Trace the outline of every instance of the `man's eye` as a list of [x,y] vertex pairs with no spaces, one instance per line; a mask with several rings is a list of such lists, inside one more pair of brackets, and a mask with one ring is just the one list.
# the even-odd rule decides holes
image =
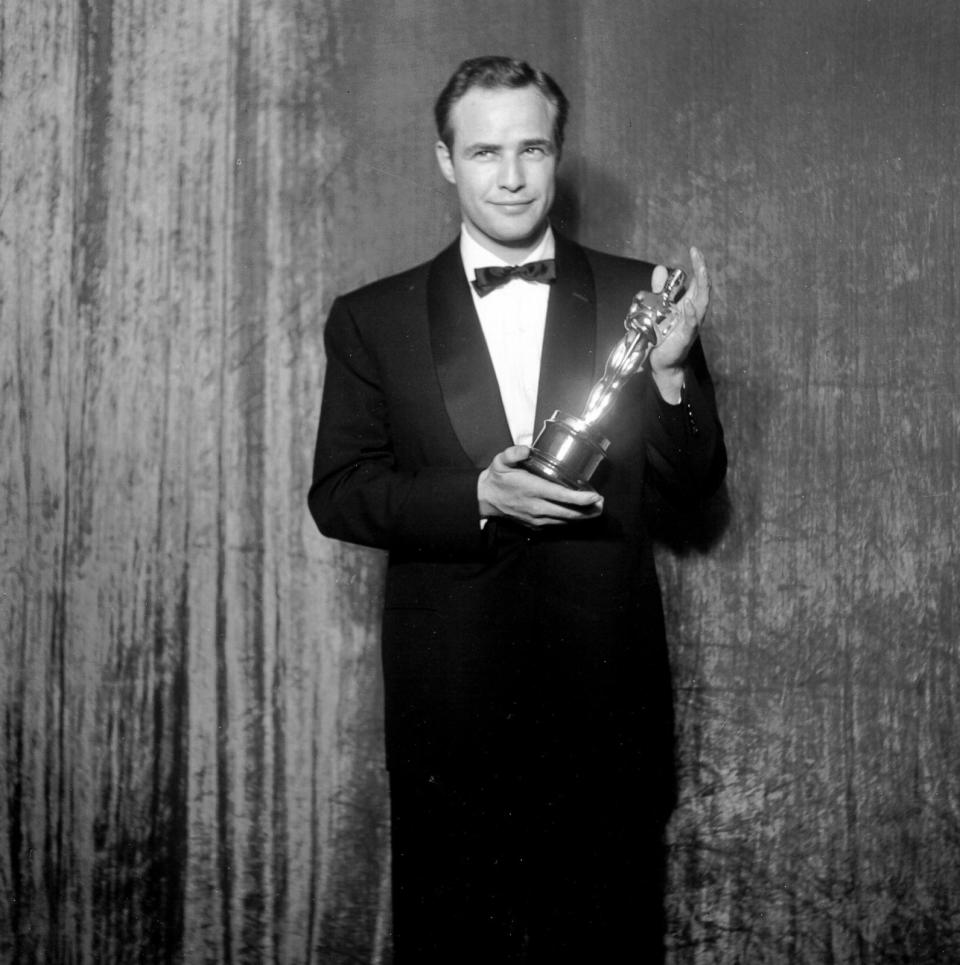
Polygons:
[[494,152],[489,149],[479,149],[475,151],[473,156],[477,158],[488,158],[493,156]]
[[541,146],[531,146],[526,149],[526,153],[537,156],[543,156],[545,153],[545,149]]

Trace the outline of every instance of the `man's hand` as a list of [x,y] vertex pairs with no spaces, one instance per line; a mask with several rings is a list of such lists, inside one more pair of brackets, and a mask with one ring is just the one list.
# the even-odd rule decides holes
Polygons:
[[529,446],[513,446],[496,455],[489,467],[480,474],[478,485],[479,514],[484,517],[503,516],[512,518],[527,526],[536,528],[596,517],[603,511],[603,497],[594,490],[572,490],[534,475],[521,467],[529,454]]
[[[653,377],[664,399],[673,404],[679,403],[683,381],[683,364],[689,350],[696,338],[709,304],[710,287],[707,269],[701,252],[695,247],[690,249],[693,276],[683,297],[676,307],[679,317],[677,324],[666,338],[651,352],[649,360]],[[658,265],[654,272],[652,286],[655,293],[661,291],[667,277],[667,268]]]

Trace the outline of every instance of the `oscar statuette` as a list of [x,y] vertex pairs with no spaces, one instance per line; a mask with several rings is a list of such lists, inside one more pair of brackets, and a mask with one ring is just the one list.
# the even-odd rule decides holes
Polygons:
[[573,489],[589,489],[589,480],[606,455],[610,443],[596,427],[610,409],[623,385],[630,377],[642,370],[650,353],[672,330],[678,319],[674,304],[684,288],[686,276],[681,268],[669,269],[667,280],[659,293],[639,292],[634,296],[624,322],[626,333],[608,357],[602,378],[592,388],[579,417],[558,410],[546,421],[533,443],[524,467],[535,474]]

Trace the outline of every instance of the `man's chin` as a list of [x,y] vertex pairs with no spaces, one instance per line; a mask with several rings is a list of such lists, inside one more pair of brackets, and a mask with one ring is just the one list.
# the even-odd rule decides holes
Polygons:
[[478,221],[466,221],[468,231],[477,242],[493,253],[509,261],[517,262],[535,248],[542,239],[549,222],[544,219],[531,219],[525,223],[510,219],[505,223],[488,220],[482,223]]
[[533,247],[541,240],[548,224],[546,220],[532,222],[525,225],[508,225],[495,233],[491,233],[490,237],[503,247],[521,249]]

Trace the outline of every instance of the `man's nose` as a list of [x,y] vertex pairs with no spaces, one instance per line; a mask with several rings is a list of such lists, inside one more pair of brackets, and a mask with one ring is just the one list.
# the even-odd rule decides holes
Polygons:
[[514,191],[520,190],[524,186],[525,180],[522,163],[516,155],[505,154],[501,160],[499,171],[499,186],[505,190]]

